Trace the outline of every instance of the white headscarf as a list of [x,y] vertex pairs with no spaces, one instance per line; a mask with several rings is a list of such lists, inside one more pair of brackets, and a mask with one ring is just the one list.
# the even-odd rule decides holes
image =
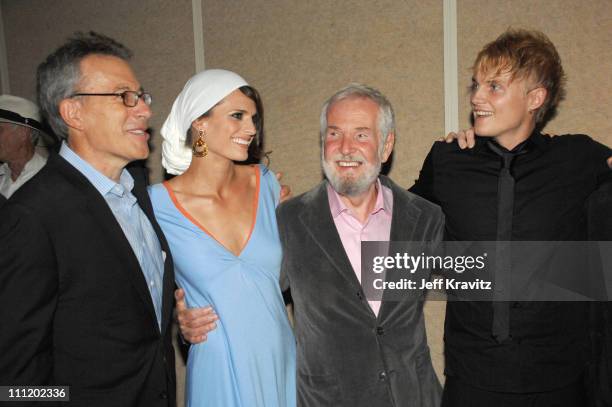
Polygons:
[[188,168],[192,158],[191,147],[185,146],[186,134],[193,121],[209,110],[229,94],[240,87],[249,85],[242,77],[230,71],[219,69],[211,69],[200,72],[187,81],[183,89],[174,101],[172,108],[162,127],[160,132],[163,139],[162,146],[162,165],[168,173],[176,175],[181,174]]

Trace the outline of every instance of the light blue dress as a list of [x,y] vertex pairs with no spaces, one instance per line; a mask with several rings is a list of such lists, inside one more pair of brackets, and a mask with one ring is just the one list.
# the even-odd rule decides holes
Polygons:
[[156,218],[168,241],[174,260],[177,284],[185,290],[188,307],[212,306],[219,317],[217,328],[209,333],[207,341],[190,347],[187,367],[186,404],[191,407],[252,407],[294,407],[296,403],[295,339],[288,320],[279,285],[281,250],[275,214],[280,188],[273,173],[259,164],[253,168],[257,173],[258,194],[253,204],[257,205],[256,216],[250,238],[238,257],[234,255],[200,227],[180,205],[165,184],[158,184],[149,188]]

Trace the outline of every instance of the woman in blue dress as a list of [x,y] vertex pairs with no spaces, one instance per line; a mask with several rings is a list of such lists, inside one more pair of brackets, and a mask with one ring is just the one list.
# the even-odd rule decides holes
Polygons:
[[190,307],[212,307],[218,316],[217,328],[210,332],[206,342],[191,346],[187,363],[186,406],[251,406],[280,407],[295,406],[295,341],[288,319],[279,285],[281,250],[274,211],[279,201],[280,187],[273,173],[261,165],[236,164],[247,160],[258,161],[263,139],[263,111],[258,93],[235,73],[223,70],[206,70],[192,77],[174,102],[171,112],[162,128],[162,164],[169,173],[178,175],[169,181],[149,187],[156,217],[168,241],[173,255],[178,286],[184,289],[187,303]]

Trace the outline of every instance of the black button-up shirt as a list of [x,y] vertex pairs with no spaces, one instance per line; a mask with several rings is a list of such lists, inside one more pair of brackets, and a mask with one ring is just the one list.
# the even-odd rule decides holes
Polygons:
[[[491,334],[493,310],[491,302],[448,302],[445,323],[445,373],[472,385],[492,391],[513,392],[535,392],[555,389],[574,381],[583,373],[588,356],[588,306],[583,303],[532,302],[510,307],[511,342],[498,344]],[[514,159],[511,172],[515,180],[513,217],[511,239],[515,241],[588,241],[585,202],[592,193],[612,181],[612,174],[605,161],[612,153],[609,148],[584,135],[546,136],[535,132],[526,142],[526,152]],[[495,241],[497,231],[498,177],[502,163],[500,157],[486,146],[487,139],[478,137],[474,149],[461,151],[457,144],[435,143],[426,159],[418,180],[410,190],[441,206],[446,216],[446,240]]]

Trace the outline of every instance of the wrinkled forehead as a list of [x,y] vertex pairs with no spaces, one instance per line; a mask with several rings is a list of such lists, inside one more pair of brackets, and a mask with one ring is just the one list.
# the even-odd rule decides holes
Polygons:
[[365,97],[349,97],[334,102],[329,107],[327,111],[327,117],[328,125],[332,125],[335,123],[341,123],[350,127],[376,127],[379,110],[378,104],[374,101]]
[[96,89],[100,86],[109,91],[130,90],[139,90],[141,87],[131,67],[128,62],[118,57],[105,55],[92,54],[82,59],[79,66],[80,70],[80,86],[85,89],[89,88]]
[[5,130],[16,130],[20,128],[28,129],[27,128],[26,126],[22,126],[16,123],[2,120],[0,120],[0,129]]
[[10,122],[4,121],[0,121],[0,136],[6,139],[12,139],[18,135],[25,135],[30,133],[30,129],[26,126],[22,126],[18,124]]

